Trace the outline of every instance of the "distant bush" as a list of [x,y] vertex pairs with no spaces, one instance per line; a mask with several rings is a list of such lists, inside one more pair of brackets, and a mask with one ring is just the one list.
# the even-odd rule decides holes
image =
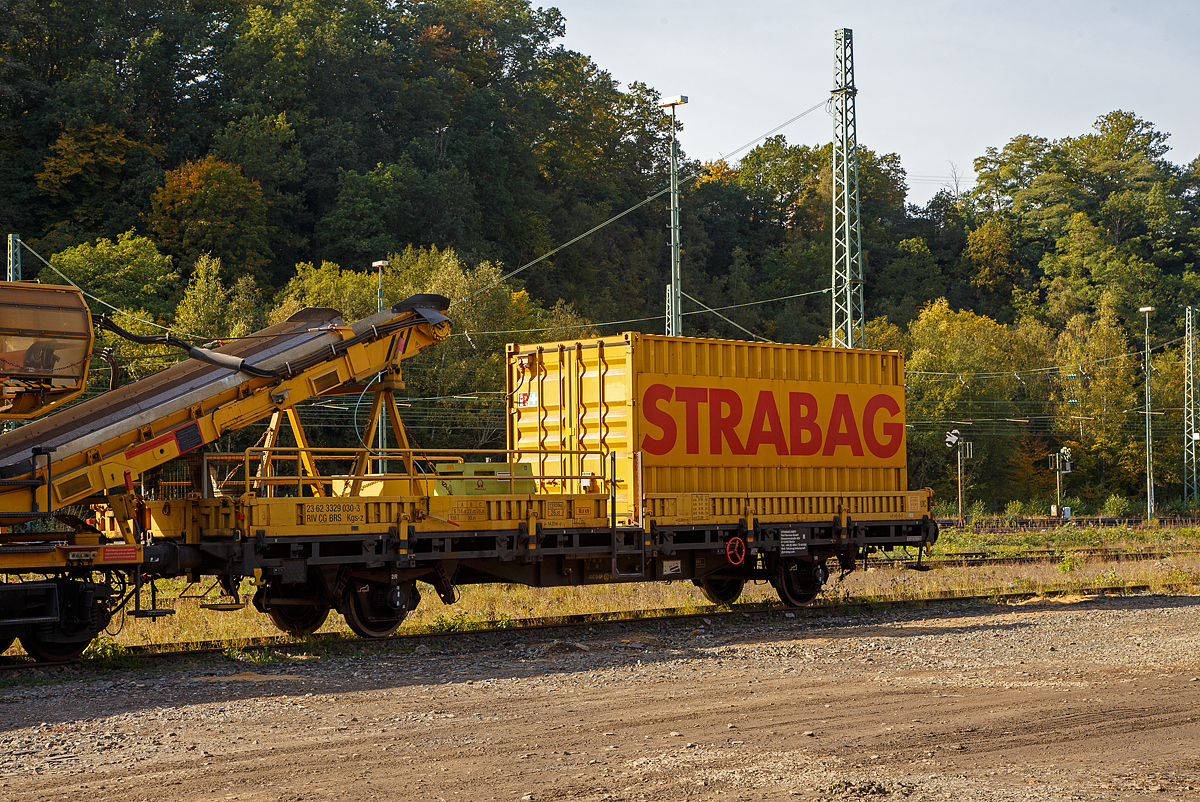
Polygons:
[[102,636],[92,641],[87,647],[82,655],[83,659],[105,662],[120,662],[127,654],[125,647],[121,644],[116,642],[112,637]]
[[1023,503],[1024,509],[1027,516],[1048,516],[1050,513],[1051,500],[1047,499],[1034,499]]
[[1078,556],[1069,554],[1063,556],[1058,565],[1058,569],[1065,574],[1079,569],[1082,563]]
[[971,520],[975,520],[989,515],[988,507],[985,501],[981,500],[976,500],[969,505],[966,511],[967,518]]
[[955,518],[957,515],[957,501],[942,500],[937,502],[933,505],[932,514],[934,518],[939,519]]
[[1127,517],[1130,513],[1131,505],[1129,499],[1114,493],[1108,497],[1102,506],[1101,510],[1102,514],[1108,517]]
[[1072,512],[1072,517],[1077,517],[1092,514],[1093,508],[1077,496],[1064,497],[1061,505],[1065,508],[1070,508]]

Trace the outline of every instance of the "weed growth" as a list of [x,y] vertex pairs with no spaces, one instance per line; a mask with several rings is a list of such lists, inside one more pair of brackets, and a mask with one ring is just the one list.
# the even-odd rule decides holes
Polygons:
[[1066,573],[1078,570],[1082,563],[1079,557],[1069,554],[1065,554],[1058,563],[1058,568],[1061,572]]
[[82,655],[82,659],[102,663],[121,663],[128,657],[126,646],[110,636],[101,636],[92,641]]
[[226,658],[236,662],[241,662],[255,664],[268,664],[288,662],[296,658],[288,654],[269,649],[246,649],[238,647],[229,647],[225,651]]

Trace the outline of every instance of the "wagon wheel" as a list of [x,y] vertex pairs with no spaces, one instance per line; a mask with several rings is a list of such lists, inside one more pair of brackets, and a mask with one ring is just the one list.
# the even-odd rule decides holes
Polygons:
[[277,604],[269,607],[268,614],[272,621],[281,631],[296,637],[305,637],[317,631],[325,622],[329,614],[329,607],[314,605],[283,605]]
[[731,604],[740,596],[745,583],[745,579],[735,578],[710,578],[701,579],[699,584],[703,594],[712,604],[723,605]]
[[415,581],[395,586],[367,580],[352,579],[346,586],[342,599],[341,611],[347,623],[356,634],[364,638],[381,638],[391,636],[399,627],[409,610],[416,608],[420,600],[420,595],[415,586]]
[[786,559],[780,561],[771,579],[781,600],[788,606],[802,606],[811,602],[818,596],[828,576],[828,570],[823,562],[807,560]]
[[32,633],[28,633],[20,636],[21,645],[29,655],[42,662],[67,662],[79,658],[84,652],[94,637],[89,636],[85,639],[79,639],[62,642],[56,642],[45,640]]

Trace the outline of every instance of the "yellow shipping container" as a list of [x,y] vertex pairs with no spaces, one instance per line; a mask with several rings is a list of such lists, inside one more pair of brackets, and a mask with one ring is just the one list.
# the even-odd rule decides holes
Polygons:
[[[536,463],[535,475],[577,475],[583,489],[590,489],[587,476],[607,473],[601,463],[615,453],[619,516],[640,523],[641,511],[629,499],[641,497],[649,515],[672,519],[737,516],[747,511],[724,508],[746,498],[758,514],[818,516],[845,513],[912,516],[902,496],[907,489],[903,356],[892,352],[649,335],[631,332],[587,340],[508,346],[508,448],[527,452],[521,459]],[[673,495],[676,507],[686,493],[702,508],[693,512],[654,507],[655,496]],[[826,496],[837,509],[820,509]]]

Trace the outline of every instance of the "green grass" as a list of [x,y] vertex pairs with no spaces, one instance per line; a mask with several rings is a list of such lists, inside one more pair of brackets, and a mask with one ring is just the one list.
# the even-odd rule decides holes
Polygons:
[[1145,528],[1077,526],[1073,524],[1059,525],[1049,521],[1044,531],[1026,531],[1015,533],[986,533],[969,526],[963,528],[947,527],[942,530],[933,551],[933,557],[956,553],[985,551],[996,556],[1009,556],[1033,549],[1044,549],[1064,552],[1072,549],[1103,548],[1132,551],[1150,548],[1200,550],[1200,528]]

